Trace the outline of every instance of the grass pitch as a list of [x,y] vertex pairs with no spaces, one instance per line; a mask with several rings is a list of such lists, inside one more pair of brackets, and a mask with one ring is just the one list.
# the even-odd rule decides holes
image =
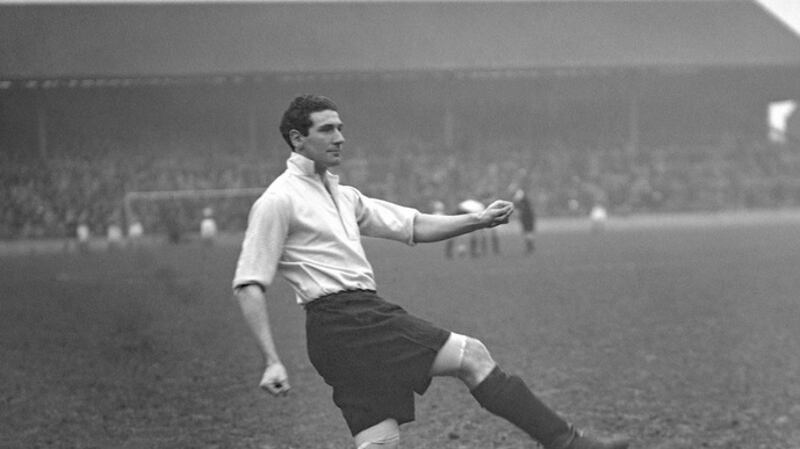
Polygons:
[[[764,222],[740,224],[626,226],[595,235],[580,226],[562,232],[553,227],[538,236],[535,256],[524,257],[522,240],[512,229],[501,235],[503,255],[472,259],[445,260],[442,243],[406,247],[399,243],[366,240],[366,247],[375,268],[382,296],[452,330],[481,338],[507,371],[521,375],[540,396],[579,426],[599,434],[628,433],[636,442],[633,448],[800,448],[800,256],[800,227],[796,222]],[[350,448],[351,440],[327,388],[306,359],[303,314],[283,281],[270,291],[272,322],[282,357],[290,372],[293,389],[288,398],[271,398],[256,388],[262,369],[260,357],[231,296],[230,283],[238,250],[236,244],[206,248],[191,243],[177,246],[159,245],[137,251],[11,255],[0,258],[0,448]],[[403,448],[534,448],[534,444],[515,428],[481,410],[459,382],[439,378],[417,403],[417,421],[402,427]]]

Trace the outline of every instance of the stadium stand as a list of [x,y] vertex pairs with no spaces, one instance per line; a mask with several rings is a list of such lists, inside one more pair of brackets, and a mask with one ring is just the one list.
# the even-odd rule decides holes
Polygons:
[[[424,209],[436,198],[452,201],[460,195],[479,195],[494,189],[500,195],[522,167],[528,174],[528,185],[543,215],[587,214],[592,205],[599,202],[607,205],[610,214],[788,208],[800,206],[800,147],[796,142],[734,141],[700,147],[653,147],[631,159],[621,147],[578,148],[557,141],[545,148],[531,148],[525,142],[487,142],[489,158],[455,163],[445,152],[435,151],[433,144],[418,141],[409,147],[416,149],[384,160],[354,157],[341,168],[342,176],[368,194],[389,198]],[[0,172],[0,207],[3,212],[0,222],[0,239],[73,236],[79,218],[83,215],[94,235],[104,235],[108,222],[119,215],[125,191],[228,189],[265,186],[283,168],[265,161],[258,154],[194,151],[190,157],[179,147],[160,153],[95,150],[84,147],[82,155],[55,157],[45,163],[35,157],[2,160]],[[146,233],[164,233],[163,207],[176,208],[181,229],[195,229],[201,218],[202,206],[177,202],[161,204],[141,204],[136,211]],[[232,198],[215,206],[220,231],[236,232],[243,229],[250,201]],[[577,201],[578,211],[568,207],[571,200]]]
[[[0,68],[0,239],[71,237],[79,222],[87,222],[93,236],[105,235],[109,222],[128,219],[122,200],[126,192],[261,188],[282,170],[286,148],[271,131],[288,93],[312,89],[348,104],[348,130],[353,130],[342,175],[365,193],[425,209],[436,199],[453,205],[460,198],[503,194],[512,180],[529,188],[541,216],[587,214],[592,204],[603,203],[611,214],[795,207],[800,203],[800,153],[797,142],[769,143],[764,113],[771,102],[800,98],[800,49],[798,36],[752,1],[628,2],[343,2],[118,4],[0,4]],[[136,203],[134,211],[146,234],[167,233],[166,216],[182,229],[196,230],[205,203],[188,201]],[[250,200],[230,198],[213,205],[220,232],[242,230]],[[326,26],[331,16],[338,18],[337,27]]]

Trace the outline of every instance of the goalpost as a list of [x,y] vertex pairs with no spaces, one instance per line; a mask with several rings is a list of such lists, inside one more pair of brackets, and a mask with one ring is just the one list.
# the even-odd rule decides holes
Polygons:
[[[124,217],[123,223],[127,230],[135,216],[140,221],[159,221],[160,217],[148,216],[159,210],[159,208],[147,210],[147,205],[155,205],[169,201],[176,202],[172,206],[176,208],[187,207],[192,210],[199,216],[201,210],[206,207],[210,207],[217,211],[224,209],[221,205],[229,203],[233,200],[245,200],[234,206],[238,215],[246,217],[250,206],[254,200],[264,192],[266,188],[233,188],[229,189],[199,189],[152,191],[130,191],[125,193],[122,206]],[[225,213],[231,213],[227,209]]]

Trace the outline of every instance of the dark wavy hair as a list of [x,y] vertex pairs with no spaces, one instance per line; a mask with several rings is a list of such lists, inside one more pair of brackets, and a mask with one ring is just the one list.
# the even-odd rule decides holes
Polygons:
[[331,99],[323,96],[311,94],[304,94],[294,98],[287,109],[283,114],[279,128],[281,134],[283,138],[294,152],[294,148],[288,135],[293,128],[304,136],[308,136],[308,130],[313,124],[310,117],[311,113],[327,110],[339,111],[336,105]]

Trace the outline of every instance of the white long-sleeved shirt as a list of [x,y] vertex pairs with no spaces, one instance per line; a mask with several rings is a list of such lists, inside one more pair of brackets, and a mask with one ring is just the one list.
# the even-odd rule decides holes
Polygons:
[[280,273],[295,290],[298,303],[303,304],[325,295],[342,291],[359,289],[376,290],[373,271],[361,243],[361,235],[397,240],[413,246],[414,221],[419,212],[414,209],[367,197],[352,187],[339,185],[339,177],[329,172],[325,174],[330,192],[314,169],[314,162],[299,154],[293,153],[287,161],[287,168],[266,190],[251,208],[246,231],[233,282],[233,287],[254,283],[267,287],[272,284],[276,272]]

